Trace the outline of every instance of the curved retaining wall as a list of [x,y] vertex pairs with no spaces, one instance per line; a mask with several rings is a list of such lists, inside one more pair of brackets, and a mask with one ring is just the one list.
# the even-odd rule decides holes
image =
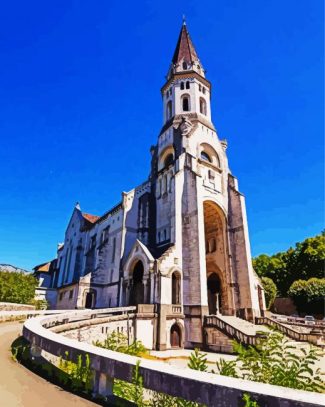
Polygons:
[[205,404],[209,406],[238,406],[244,393],[249,393],[263,405],[270,407],[284,406],[289,407],[293,406],[302,407],[325,406],[325,395],[316,393],[307,392],[281,387],[191,370],[172,367],[161,362],[143,359],[104,349],[72,339],[51,331],[51,327],[67,324],[88,320],[104,318],[110,315],[123,315],[129,319],[129,314],[134,313],[134,307],[112,309],[70,312],[54,316],[38,317],[27,320],[24,324],[23,335],[32,344],[32,348],[39,348],[56,356],[63,356],[65,351],[69,352],[71,359],[76,360],[78,355],[90,355],[91,367],[95,372],[94,393],[106,396],[112,394],[112,385],[114,378],[130,381],[132,380],[132,371],[137,361],[140,360],[140,373],[143,378],[143,384],[145,388]]

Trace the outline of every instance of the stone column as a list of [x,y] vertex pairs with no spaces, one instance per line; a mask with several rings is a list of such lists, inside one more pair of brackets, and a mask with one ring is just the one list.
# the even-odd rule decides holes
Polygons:
[[101,372],[95,371],[94,375],[93,388],[93,396],[102,395],[100,396],[107,397],[113,395],[113,381],[115,380],[106,374]]

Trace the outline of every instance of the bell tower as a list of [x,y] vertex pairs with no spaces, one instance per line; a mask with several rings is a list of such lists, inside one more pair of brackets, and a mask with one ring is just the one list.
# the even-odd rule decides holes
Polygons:
[[255,315],[260,315],[260,307],[258,299],[258,280],[252,268],[244,197],[238,190],[237,180],[231,174],[226,153],[227,141],[219,139],[211,118],[211,83],[205,78],[205,71],[188,32],[187,25],[183,22],[166,80],[161,90],[163,102],[163,125],[156,145],[151,148],[152,159],[150,179],[152,190],[152,225],[150,245],[157,259],[158,282],[155,289],[155,299],[159,312],[157,343],[159,350],[173,346],[165,334],[170,330],[181,337],[182,347],[204,346],[206,338],[204,325],[205,317],[210,314],[234,315],[253,320]]
[[164,125],[176,115],[192,113],[196,113],[203,116],[207,120],[211,121],[210,97],[211,85],[205,78],[205,71],[199,59],[189,34],[185,21],[184,21],[180,32],[176,47],[167,76],[167,81],[162,90],[162,95],[164,103],[163,121]]

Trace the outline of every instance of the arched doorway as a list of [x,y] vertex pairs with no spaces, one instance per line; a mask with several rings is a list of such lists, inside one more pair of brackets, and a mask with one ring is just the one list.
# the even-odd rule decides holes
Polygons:
[[211,315],[215,315],[220,312],[221,306],[221,283],[219,278],[216,273],[212,273],[208,278],[207,280],[208,298],[208,302],[209,314]]
[[143,264],[139,259],[135,265],[133,269],[132,278],[132,285],[130,293],[129,305],[134,305],[143,304],[144,302],[144,289],[143,280],[144,268]]
[[174,304],[175,305],[180,304],[180,277],[178,273],[174,272],[172,275],[172,304]]
[[90,309],[94,307],[95,305],[95,293],[92,291],[86,293],[85,302],[85,307],[86,309]]
[[171,347],[174,348],[180,348],[181,346],[181,330],[178,324],[176,324],[176,323],[172,325],[170,333],[170,339]]
[[228,315],[232,306],[232,295],[228,277],[229,269],[229,258],[228,254],[226,233],[227,223],[225,216],[220,207],[212,201],[204,201],[203,205],[204,213],[204,227],[206,247],[206,261],[207,291],[209,314],[215,315],[219,312]]

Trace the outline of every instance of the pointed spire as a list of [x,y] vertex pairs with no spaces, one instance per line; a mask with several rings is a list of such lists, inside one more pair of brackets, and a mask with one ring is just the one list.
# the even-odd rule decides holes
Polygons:
[[189,64],[193,64],[195,62],[199,59],[197,55],[196,51],[189,34],[185,20],[185,16],[183,16],[183,21],[182,26],[172,61],[175,65],[181,62],[185,62]]
[[75,206],[75,210],[76,209],[80,211],[81,210],[79,202],[76,202]]

